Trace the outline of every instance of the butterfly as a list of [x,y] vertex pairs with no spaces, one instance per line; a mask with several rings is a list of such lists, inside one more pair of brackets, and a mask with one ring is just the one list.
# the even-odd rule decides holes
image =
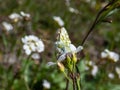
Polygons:
[[57,40],[55,43],[56,52],[58,57],[58,61],[59,59],[60,61],[64,59],[65,59],[66,55],[66,54],[71,53],[76,53],[82,50],[83,48],[84,47],[80,46],[77,48],[72,44],[66,29],[63,27],[59,29],[58,28],[56,40]]

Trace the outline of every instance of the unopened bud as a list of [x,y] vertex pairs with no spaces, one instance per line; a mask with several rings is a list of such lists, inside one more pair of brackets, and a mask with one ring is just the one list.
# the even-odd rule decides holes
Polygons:
[[60,71],[64,72],[64,65],[62,63],[58,62],[57,64],[60,70]]
[[65,59],[67,59],[67,63],[70,64],[71,60],[71,59],[67,54],[67,58]]
[[71,72],[73,67],[73,62],[68,54],[66,60],[67,61],[66,64],[67,67]]
[[77,62],[77,58],[75,54],[76,53],[71,54],[73,55],[72,59],[75,64]]

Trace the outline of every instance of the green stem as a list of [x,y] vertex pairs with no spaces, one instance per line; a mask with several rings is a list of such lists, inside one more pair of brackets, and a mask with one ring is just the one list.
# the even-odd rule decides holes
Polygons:
[[73,82],[73,90],[76,90],[75,78],[72,78]]
[[27,58],[27,60],[25,60],[24,64],[22,68],[23,68],[22,72],[24,73],[27,67],[27,65],[31,56],[30,54]]
[[23,81],[24,79],[25,86],[27,90],[31,90],[30,89],[26,81],[24,75],[23,77]]
[[65,90],[68,90],[69,84],[69,80],[67,78],[66,82],[66,86]]
[[35,73],[34,74],[35,78],[34,76],[33,81],[31,85],[31,89],[32,89],[36,81],[37,74],[36,73],[40,72],[39,71],[39,66],[38,64],[35,72],[37,72]]
[[23,68],[22,66],[22,70],[21,73],[22,71],[21,77],[24,81],[25,86],[27,90],[30,90],[28,83],[27,83],[24,75],[25,73],[25,71],[28,65],[29,60],[31,56],[30,54],[27,58],[27,59],[24,63]]
[[77,90],[81,90],[80,84],[80,80],[78,79],[76,79],[77,89]]
[[69,78],[65,72],[62,73],[65,75],[66,79],[67,79],[71,82],[72,82],[70,78]]

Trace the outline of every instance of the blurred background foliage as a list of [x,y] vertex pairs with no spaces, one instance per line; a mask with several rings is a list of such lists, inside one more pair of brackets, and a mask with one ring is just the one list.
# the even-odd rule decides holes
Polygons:
[[[48,61],[56,61],[56,58],[54,54],[54,46],[55,36],[56,30],[61,27],[53,20],[53,16],[57,16],[61,17],[65,24],[64,25],[68,32],[71,40],[76,46],[79,46],[95,18],[99,10],[108,3],[109,0],[4,0],[0,0],[0,57],[0,90],[47,90],[42,85],[44,79],[50,82],[51,86],[50,90],[64,90],[65,86],[65,80],[63,74],[55,67],[49,67],[46,65]],[[111,15],[108,19],[112,20],[112,23],[108,23],[104,22],[98,25],[90,35],[86,41],[84,46],[84,50],[85,56],[78,65],[81,72],[81,76],[82,90],[120,90],[120,79],[116,73],[114,69],[116,66],[120,67],[120,60],[116,63],[109,61],[105,60],[101,60],[100,54],[103,50],[107,48],[107,49],[112,50],[120,54],[120,24],[119,26],[120,20],[120,13],[118,12]],[[28,58],[25,54],[22,47],[21,39],[23,36],[33,34],[41,38],[45,45],[45,52],[42,53],[40,60],[33,60],[32,58]],[[18,24],[11,21],[8,16],[13,13],[19,13],[23,11],[30,14],[31,18],[28,20],[23,20],[21,26],[18,26]],[[85,60],[92,61],[98,65],[99,69],[98,73],[95,77],[91,75],[91,70],[85,71]],[[14,27],[13,31],[9,32],[5,31],[2,26],[3,21],[11,22]],[[108,76],[109,71],[115,74],[114,79],[110,79]],[[77,13],[69,11],[69,7],[76,9]],[[69,1],[69,6],[67,4]],[[26,61],[28,61],[27,63],[26,65]]]

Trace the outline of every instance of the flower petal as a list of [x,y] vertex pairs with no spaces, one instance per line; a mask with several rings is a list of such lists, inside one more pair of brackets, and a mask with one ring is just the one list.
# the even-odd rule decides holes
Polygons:
[[49,62],[48,61],[47,66],[52,66],[56,64],[55,62]]

